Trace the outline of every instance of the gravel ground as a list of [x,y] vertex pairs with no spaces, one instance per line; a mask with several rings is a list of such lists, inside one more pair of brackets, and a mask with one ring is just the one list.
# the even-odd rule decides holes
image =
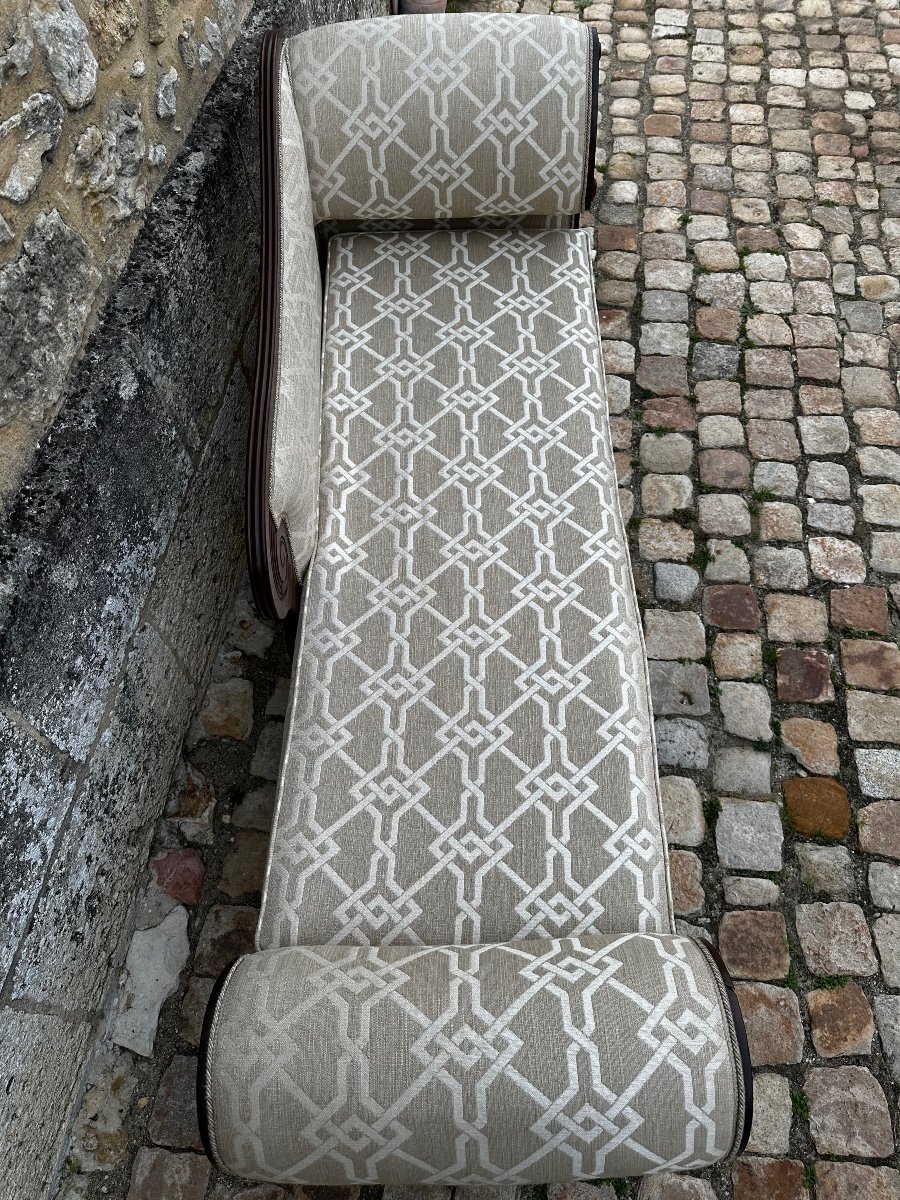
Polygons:
[[[676,902],[684,927],[715,939],[738,984],[756,1070],[757,1115],[748,1154],[706,1175],[552,1187],[550,1200],[818,1199],[900,1200],[895,1133],[900,1057],[900,433],[895,382],[900,329],[900,14],[896,0],[698,0],[654,7],[639,0],[583,5],[557,0],[555,13],[596,26],[604,47],[600,185],[595,210],[599,298],[623,503],[646,626]],[[290,664],[280,633],[255,620],[242,584],[206,702],[186,741],[183,767],[148,863],[120,1005],[74,1137],[61,1198],[109,1196],[131,1200],[275,1200],[299,1193],[219,1177],[201,1155],[192,1103],[200,1019],[215,974],[253,938]],[[548,12],[543,0],[458,3],[459,10]],[[470,1189],[474,1200],[511,1200],[516,1188]],[[328,1189],[328,1200],[358,1195],[373,1200],[379,1189]],[[417,1192],[391,1189],[393,1200],[429,1200]]]

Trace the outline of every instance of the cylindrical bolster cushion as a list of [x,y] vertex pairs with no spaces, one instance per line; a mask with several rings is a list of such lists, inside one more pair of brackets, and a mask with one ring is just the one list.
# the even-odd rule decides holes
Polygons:
[[480,13],[445,16],[410,16],[401,22],[387,18],[321,26],[288,39],[286,49],[299,124],[303,130],[316,220],[341,220],[500,217],[510,218],[536,214],[576,214],[588,206],[593,193],[599,47],[596,35],[585,25],[552,17]]
[[734,1020],[722,977],[702,944],[680,936],[631,934],[473,946],[296,947],[254,953],[239,960],[224,985],[211,1020],[205,1060],[205,1108],[211,1152],[226,1170],[251,1179],[310,1184],[461,1184],[503,1181],[535,1183],[635,1175],[662,1168],[699,1169],[733,1153],[742,1134],[747,1099]]

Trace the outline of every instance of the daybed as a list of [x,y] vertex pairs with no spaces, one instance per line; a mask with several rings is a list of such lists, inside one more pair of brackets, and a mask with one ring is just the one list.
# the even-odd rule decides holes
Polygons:
[[554,17],[474,15],[372,19],[267,40],[263,53],[263,288],[249,493],[249,559],[260,610],[299,622],[276,812],[255,951],[234,964],[212,1004],[202,1077],[203,1118],[211,1154],[226,1170],[251,1179],[310,1184],[536,1183],[704,1167],[739,1151],[749,1132],[751,1094],[746,1042],[734,991],[712,947],[675,931],[643,642],[618,499],[593,282],[592,231],[576,227],[593,194],[599,49],[586,25]]

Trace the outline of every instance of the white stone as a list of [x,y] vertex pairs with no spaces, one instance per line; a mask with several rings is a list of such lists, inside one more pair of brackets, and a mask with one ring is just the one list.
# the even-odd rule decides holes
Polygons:
[[174,117],[176,113],[177,103],[175,88],[179,78],[177,70],[172,66],[161,73],[156,90],[155,99],[155,110],[158,118],[165,119]]
[[726,903],[731,906],[744,908],[773,906],[779,902],[779,886],[771,879],[746,876],[726,876],[723,882]]
[[877,799],[900,799],[900,750],[890,749],[857,749],[855,755],[861,790],[865,796]]
[[879,1035],[895,1081],[900,1082],[900,996],[881,995],[874,998],[874,1009]]
[[41,50],[48,69],[63,99],[71,109],[81,109],[96,95],[97,61],[90,46],[87,28],[70,0],[33,0],[29,8],[29,15],[37,43]]
[[863,516],[868,523],[900,527],[900,484],[867,484],[860,487],[858,492],[863,504]]
[[682,658],[697,660],[702,659],[706,653],[705,628],[698,614],[691,612],[671,612],[659,609],[648,609],[645,614],[645,629],[646,651],[648,658],[670,661]]
[[187,930],[188,913],[184,906],[178,906],[155,928],[136,931],[129,946],[118,998],[117,1012],[112,1024],[111,1037],[114,1043],[146,1057],[151,1057],[161,1006],[175,990],[189,953]]
[[821,846],[799,842],[795,847],[801,869],[801,879],[817,894],[822,894],[833,900],[845,900],[850,898],[854,889],[852,865],[848,849],[842,846]]

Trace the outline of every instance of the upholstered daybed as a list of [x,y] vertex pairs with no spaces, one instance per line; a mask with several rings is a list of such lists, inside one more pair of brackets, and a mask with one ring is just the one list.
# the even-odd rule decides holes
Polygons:
[[361,21],[265,42],[262,78],[264,210],[263,289],[249,496],[249,560],[261,611],[289,619],[302,583],[293,685],[257,946],[228,972],[209,1017],[201,1105],[210,1152],[224,1169],[251,1179],[308,1184],[542,1182],[704,1167],[739,1151],[750,1129],[750,1073],[739,1010],[725,970],[707,943],[675,933],[643,645],[617,491],[593,284],[591,231],[574,228],[592,193],[599,56],[587,27],[561,18],[475,15]]

